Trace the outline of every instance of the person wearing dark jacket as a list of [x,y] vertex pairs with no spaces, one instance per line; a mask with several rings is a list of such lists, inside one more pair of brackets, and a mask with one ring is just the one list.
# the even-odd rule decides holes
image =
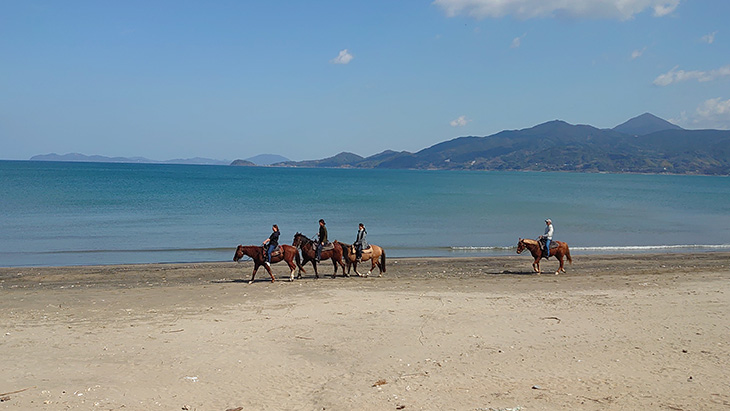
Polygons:
[[361,262],[362,252],[363,250],[368,248],[369,246],[366,239],[367,233],[363,224],[364,223],[360,223],[358,229],[357,237],[353,245],[355,246],[356,250],[356,254],[357,262]]
[[317,249],[316,262],[320,262],[321,258],[321,254],[322,248],[328,241],[327,234],[327,230],[325,226],[325,222],[323,219],[319,219],[319,229],[317,245]]
[[266,262],[267,266],[270,266],[272,252],[278,247],[278,241],[280,234],[278,226],[275,223],[272,227],[273,232],[263,243],[264,248],[266,256]]

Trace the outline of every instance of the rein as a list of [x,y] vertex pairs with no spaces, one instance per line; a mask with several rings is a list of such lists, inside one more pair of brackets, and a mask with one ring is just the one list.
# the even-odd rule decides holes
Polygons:
[[296,247],[300,249],[304,246],[311,243],[314,243],[314,241],[310,239],[303,234],[300,233],[298,237],[300,238],[300,243],[298,247]]

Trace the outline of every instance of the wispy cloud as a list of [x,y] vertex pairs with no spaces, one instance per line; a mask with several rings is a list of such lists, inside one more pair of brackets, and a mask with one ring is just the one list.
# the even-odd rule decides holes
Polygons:
[[717,33],[717,31],[710,33],[702,37],[701,40],[702,41],[707,43],[710,44],[714,43],[715,37]]
[[730,99],[724,101],[721,97],[707,100],[692,113],[690,114],[683,112],[680,118],[671,121],[689,128],[730,129]]
[[458,117],[458,118],[451,121],[450,124],[453,127],[462,127],[467,125],[471,120],[467,119],[466,116],[463,115]]
[[678,66],[675,67],[668,72],[664,74],[659,75],[652,83],[658,86],[667,86],[675,83],[692,80],[696,80],[702,82],[712,81],[723,77],[730,76],[730,64],[721,68],[708,71],[704,71],[692,70],[694,71],[677,70]]
[[562,17],[600,19],[612,19],[627,20],[648,9],[653,10],[653,16],[662,17],[671,14],[678,6],[681,0],[596,0],[592,1],[582,0],[436,0],[432,3],[442,8],[448,17],[464,15],[479,19],[486,18],[501,18],[509,15],[521,19]]
[[639,50],[638,49],[633,51],[631,54],[631,59],[634,60],[642,56],[646,50],[648,48],[644,47],[643,49]]
[[521,40],[525,38],[527,34],[526,33],[521,36],[514,38],[512,42],[510,47],[513,48],[519,48],[521,45]]
[[340,51],[337,57],[331,60],[330,59],[330,63],[337,64],[347,64],[354,59],[353,55],[349,53],[348,49],[345,49]]

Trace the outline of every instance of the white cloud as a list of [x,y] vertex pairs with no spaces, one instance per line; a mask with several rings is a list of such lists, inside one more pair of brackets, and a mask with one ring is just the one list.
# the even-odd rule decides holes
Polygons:
[[509,15],[521,19],[562,17],[581,18],[614,19],[626,20],[631,18],[647,9],[652,9],[654,17],[661,17],[670,14],[678,7],[680,0],[434,0],[432,3],[442,8],[448,17],[463,15],[479,19],[486,18],[501,18]]
[[631,55],[631,59],[633,60],[638,58],[641,57],[646,50],[648,48],[644,47],[643,49],[639,50],[634,50]]
[[514,38],[512,42],[510,47],[513,48],[519,48],[521,45],[521,40],[525,38],[527,34],[526,33],[521,36]]
[[467,119],[466,116],[462,115],[456,119],[451,121],[450,124],[453,127],[462,127],[467,125],[471,120]]
[[348,48],[340,51],[337,57],[329,61],[332,63],[335,64],[348,64],[354,57],[353,55],[348,52]]
[[680,118],[672,121],[685,127],[690,128],[715,129],[730,129],[730,99],[726,100],[719,98],[705,100],[703,104],[696,108],[695,112],[689,115],[685,112],[682,113]]
[[711,44],[714,42],[717,31],[716,31],[706,35],[701,38],[701,41]]
[[660,86],[667,86],[671,84],[691,80],[695,80],[702,82],[712,81],[725,76],[730,76],[730,64],[721,68],[708,71],[700,71],[696,70],[692,71],[677,70],[677,66],[673,68],[668,72],[660,75],[654,80],[653,84]]

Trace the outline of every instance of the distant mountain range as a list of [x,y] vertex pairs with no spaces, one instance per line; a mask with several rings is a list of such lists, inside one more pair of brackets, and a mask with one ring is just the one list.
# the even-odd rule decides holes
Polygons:
[[730,175],[730,130],[686,130],[651,114],[645,113],[611,129],[600,129],[587,125],[574,125],[558,120],[548,122],[527,129],[504,131],[485,137],[461,137],[431,146],[415,153],[386,151],[366,158],[346,152],[322,160],[277,162],[274,166],[297,167],[336,167],[408,169],[506,170],[655,173]]
[[35,161],[67,161],[196,164],[251,166],[354,168],[417,169],[492,170],[661,173],[686,174],[730,175],[730,130],[687,130],[646,112],[611,129],[599,129],[589,125],[575,125],[557,120],[520,130],[507,130],[485,137],[469,136],[452,139],[413,153],[405,151],[398,152],[389,150],[367,157],[347,152],[319,160],[291,161],[276,154],[264,154],[232,162],[201,158],[155,161],[140,157],[118,157],[88,156],[80,154],[48,154],[31,157]]
[[50,161],[73,162],[95,162],[120,163],[170,164],[209,165],[241,165],[262,166],[289,161],[288,158],[279,155],[271,154],[263,154],[255,156],[245,160],[237,160],[232,163],[227,160],[219,160],[199,157],[184,159],[176,159],[161,161],[153,160],[142,157],[111,157],[96,155],[87,155],[76,153],[72,153],[61,155],[54,153],[37,155],[30,158],[31,161]]
[[152,160],[142,157],[111,157],[96,155],[87,155],[76,153],[72,153],[61,155],[54,153],[37,155],[30,158],[31,161],[51,161],[74,162],[94,162],[117,163],[134,163],[157,164],[179,164],[202,165],[229,165],[229,161],[211,159],[198,157],[186,159],[175,159],[163,161]]

